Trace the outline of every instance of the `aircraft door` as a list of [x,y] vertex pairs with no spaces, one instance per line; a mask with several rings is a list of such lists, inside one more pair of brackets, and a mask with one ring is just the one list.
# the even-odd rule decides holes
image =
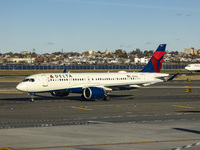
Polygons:
[[87,83],[90,83],[90,76],[87,76]]
[[140,78],[143,82],[145,79],[145,75],[141,74]]
[[43,79],[42,83],[43,81],[43,87],[47,87],[48,85],[48,76],[46,75],[42,75],[42,81]]

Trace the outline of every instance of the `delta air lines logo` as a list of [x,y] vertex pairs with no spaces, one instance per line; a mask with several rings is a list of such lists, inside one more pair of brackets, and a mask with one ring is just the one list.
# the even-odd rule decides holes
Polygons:
[[70,75],[66,74],[58,74],[54,75],[50,75],[50,79],[63,78],[63,79],[66,78],[73,77],[69,74]]
[[156,51],[152,57],[151,60],[152,63],[154,68],[154,71],[159,73],[162,65],[163,59],[163,57],[165,53],[165,51]]

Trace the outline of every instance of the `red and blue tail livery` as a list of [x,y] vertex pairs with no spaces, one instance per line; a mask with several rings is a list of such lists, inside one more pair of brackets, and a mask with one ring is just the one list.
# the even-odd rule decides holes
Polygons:
[[148,63],[143,70],[139,71],[142,72],[149,72],[156,73],[160,73],[160,70],[162,66],[163,59],[165,52],[166,44],[160,44],[159,46],[153,55]]

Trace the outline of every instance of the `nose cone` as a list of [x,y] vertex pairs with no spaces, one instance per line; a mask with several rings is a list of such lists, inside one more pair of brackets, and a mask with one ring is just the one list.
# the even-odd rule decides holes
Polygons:
[[27,92],[27,88],[26,84],[22,83],[19,83],[16,87],[16,89],[20,91]]

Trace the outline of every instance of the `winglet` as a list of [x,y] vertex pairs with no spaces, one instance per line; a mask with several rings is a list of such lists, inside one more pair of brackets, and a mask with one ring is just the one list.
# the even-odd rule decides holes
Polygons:
[[143,70],[139,71],[142,72],[149,72],[156,73],[160,73],[160,68],[161,70],[164,54],[165,54],[166,44],[160,44],[157,49],[154,53],[147,65],[145,66]]

